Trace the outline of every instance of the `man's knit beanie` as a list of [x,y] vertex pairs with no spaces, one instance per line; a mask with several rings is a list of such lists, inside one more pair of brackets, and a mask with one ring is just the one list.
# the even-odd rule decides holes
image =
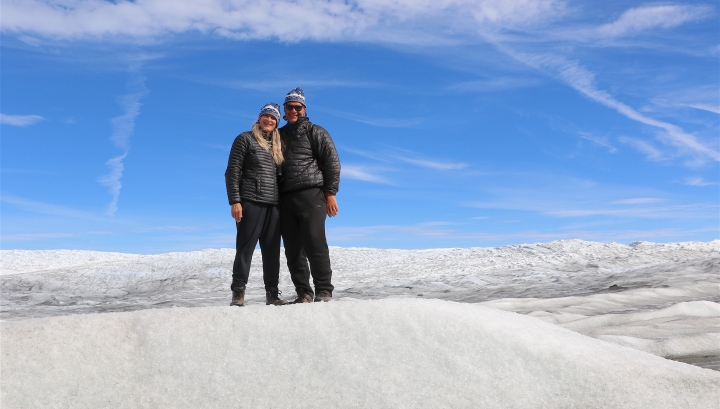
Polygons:
[[292,90],[286,95],[284,103],[286,103],[285,104],[292,101],[299,102],[303,105],[306,106],[305,101],[304,91],[300,88],[296,88]]

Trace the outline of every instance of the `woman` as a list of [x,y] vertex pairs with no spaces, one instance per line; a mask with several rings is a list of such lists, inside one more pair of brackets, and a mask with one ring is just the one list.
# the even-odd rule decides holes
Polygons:
[[245,293],[253,252],[259,239],[263,263],[263,277],[266,293],[266,305],[287,305],[287,301],[280,299],[278,290],[280,259],[280,240],[278,176],[279,165],[283,162],[283,158],[280,137],[277,127],[280,116],[280,106],[274,103],[268,103],[261,109],[258,119],[249,132],[245,132],[236,137],[232,146],[225,175],[228,198],[231,209],[231,216],[235,219],[237,228],[236,245],[236,257],[233,265],[232,300],[230,305],[243,306]]

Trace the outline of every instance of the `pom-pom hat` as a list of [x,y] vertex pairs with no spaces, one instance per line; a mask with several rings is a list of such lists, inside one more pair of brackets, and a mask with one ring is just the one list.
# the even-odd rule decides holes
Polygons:
[[306,106],[305,101],[304,91],[300,88],[295,88],[288,93],[285,98],[284,104],[285,104],[292,101],[296,102],[300,102],[303,106]]
[[261,110],[259,114],[258,118],[263,115],[269,115],[273,116],[276,120],[278,123],[280,119],[280,107],[279,105],[275,103],[270,102],[266,104],[265,104]]

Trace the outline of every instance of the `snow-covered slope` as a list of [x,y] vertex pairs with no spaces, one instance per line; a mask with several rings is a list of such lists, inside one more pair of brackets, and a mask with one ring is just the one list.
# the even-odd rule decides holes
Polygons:
[[[410,250],[390,250],[359,248],[331,248],[336,299],[430,298],[476,303],[525,314],[565,327],[586,335],[708,368],[720,369],[720,242],[655,244],[643,242],[628,246],[615,243],[607,244],[570,240],[550,243],[489,248]],[[84,313],[124,311],[172,307],[224,306],[228,304],[233,249],[219,249],[194,252],[145,255],[60,250],[50,251],[0,250],[0,318],[6,321]],[[254,260],[246,299],[249,306],[265,303],[259,250]],[[288,299],[295,294],[287,271],[281,272],[281,288]]]
[[109,314],[81,315],[2,322],[2,376],[1,387],[3,408],[81,407],[86,408],[434,408],[671,408],[716,409],[720,400],[720,373],[663,359],[646,353],[587,337],[532,317],[471,304],[417,299],[320,303],[282,307],[220,307],[160,309]]

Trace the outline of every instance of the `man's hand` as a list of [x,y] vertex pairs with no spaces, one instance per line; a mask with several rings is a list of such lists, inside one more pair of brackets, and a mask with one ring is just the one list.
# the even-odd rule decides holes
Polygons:
[[231,210],[231,215],[236,222],[238,223],[241,221],[242,217],[242,207],[240,203],[236,203],[232,205]]
[[333,217],[337,215],[339,211],[336,198],[334,194],[327,192],[325,192],[326,204],[326,210],[327,214],[329,217]]

